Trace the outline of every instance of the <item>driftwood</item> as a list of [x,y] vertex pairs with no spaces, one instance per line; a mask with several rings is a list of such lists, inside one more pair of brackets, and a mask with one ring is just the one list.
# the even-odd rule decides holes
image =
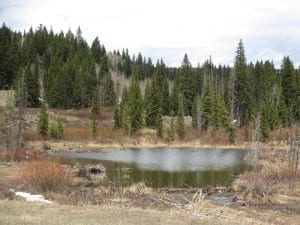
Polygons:
[[159,189],[163,192],[170,193],[197,193],[200,189],[202,193],[205,194],[220,193],[236,192],[238,191],[231,187],[217,187],[213,188],[209,187],[210,188],[201,188],[203,189],[195,188],[186,188],[188,189],[182,188],[161,188]]
[[[168,195],[168,196],[163,197],[165,196],[156,197],[150,196],[150,198],[154,201],[161,202],[165,204],[176,208],[186,213],[195,217],[211,216],[216,217],[225,217],[227,216],[223,215],[224,210],[224,208],[228,204],[224,204],[220,206],[215,209],[211,209],[211,210],[205,208],[201,209],[201,205],[203,201],[203,200],[208,193],[214,191],[224,190],[227,188],[219,188],[213,189],[209,188],[205,189],[176,189],[165,188],[165,192],[171,193],[187,191],[191,192],[192,190],[196,190],[193,195],[191,200],[187,199],[183,194],[175,196],[180,196],[184,203],[180,202],[180,203],[174,199],[169,199],[172,197]],[[231,203],[234,204],[238,204],[236,201],[235,203]]]

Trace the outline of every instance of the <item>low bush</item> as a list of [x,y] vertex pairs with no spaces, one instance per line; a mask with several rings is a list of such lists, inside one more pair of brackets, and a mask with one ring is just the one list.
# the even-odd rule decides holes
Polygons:
[[17,147],[8,151],[6,150],[0,149],[0,160],[5,161],[18,161],[16,162],[27,160],[40,160],[45,158],[45,154],[43,152],[36,150],[26,150],[23,148]]
[[244,190],[243,195],[244,200],[248,200],[253,201],[258,200],[262,203],[270,202],[275,194],[283,194],[291,192],[296,186],[300,179],[300,174],[295,173],[295,171],[291,168],[285,165],[270,169],[266,171],[255,171],[247,172],[241,176],[242,186]]
[[60,163],[55,161],[45,160],[38,160],[36,161],[32,161],[25,164],[20,170],[16,177],[17,181],[18,181],[35,189],[38,191],[44,191],[42,192],[51,191],[57,191],[61,190],[71,182],[72,175],[71,172]]

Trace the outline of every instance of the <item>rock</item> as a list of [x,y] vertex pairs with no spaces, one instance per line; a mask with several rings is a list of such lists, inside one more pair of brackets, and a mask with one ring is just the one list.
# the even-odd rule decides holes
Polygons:
[[51,150],[51,145],[48,143],[43,143],[42,148],[44,150]]
[[94,174],[94,175],[96,174],[103,173],[107,170],[106,169],[103,165],[99,164],[98,165],[92,166],[87,167],[87,173]]

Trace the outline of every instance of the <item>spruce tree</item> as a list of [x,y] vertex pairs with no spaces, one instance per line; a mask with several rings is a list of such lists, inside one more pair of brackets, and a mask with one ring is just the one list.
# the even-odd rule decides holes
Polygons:
[[48,116],[47,107],[45,102],[43,102],[40,108],[40,111],[38,121],[38,128],[39,134],[40,134],[44,137],[46,137],[48,133]]
[[230,123],[230,119],[228,111],[225,105],[224,99],[217,95],[216,96],[215,94],[214,99],[212,106],[213,108],[211,118],[211,122],[213,127],[217,129],[219,129],[224,128],[225,130],[228,129]]
[[92,115],[96,115],[95,116],[99,115],[100,111],[100,104],[99,91],[99,87],[97,87],[94,89],[92,103],[91,111]]
[[98,133],[98,125],[96,116],[94,116],[96,115],[92,116],[92,122],[91,120],[92,125],[91,123],[92,130],[92,134],[93,138],[96,138]]
[[98,88],[95,88],[94,93],[93,100],[92,98],[91,115],[91,121],[92,135],[95,139],[96,138],[98,131],[98,118],[100,111],[99,95],[99,91]]
[[156,116],[156,122],[155,126],[156,125],[155,127],[157,132],[157,136],[160,137],[162,137],[163,133],[163,123],[162,110],[161,105],[158,110],[158,112]]
[[289,125],[291,124],[293,119],[295,118],[296,112],[298,109],[299,111],[299,106],[296,105],[297,99],[296,101],[297,97],[296,78],[293,64],[289,57],[284,57],[280,74],[281,74],[281,81],[282,93],[284,100],[286,106],[289,112],[290,117],[289,120]]
[[240,40],[240,41],[237,48],[234,67],[236,80],[235,83],[235,113],[238,121],[238,125],[240,126],[247,125],[250,121],[250,120],[252,113],[252,102],[251,95],[250,86],[246,62],[245,50],[243,44],[242,40]]
[[132,119],[130,113],[130,109],[129,102],[125,102],[122,109],[121,119],[122,129],[123,127],[126,131],[128,135],[129,136],[130,136],[133,130],[132,125]]
[[65,132],[65,128],[63,123],[61,119],[59,117],[57,124],[57,137],[60,139],[64,137]]
[[209,83],[208,81],[204,87],[203,93],[201,97],[201,129],[205,130],[206,131],[212,123],[212,107],[213,109],[212,102],[212,94],[210,91]]
[[183,95],[181,94],[179,94],[179,98],[178,100],[179,104],[177,114],[177,124],[176,122],[177,133],[180,139],[184,138],[185,134],[184,117],[184,108]]
[[115,105],[114,112],[114,127],[117,128],[121,128],[121,114],[120,107],[119,105]]
[[184,57],[180,70],[180,74],[178,78],[180,92],[183,94],[184,100],[184,110],[185,108],[187,115],[191,115],[193,101],[196,93],[196,89],[194,80],[194,72],[191,64],[189,61],[187,54],[185,54]]
[[171,116],[170,125],[169,124],[168,135],[168,142],[174,141],[174,120],[173,116]]
[[266,140],[269,136],[269,129],[270,131],[269,126],[270,128],[268,113],[267,104],[264,104],[262,108],[261,116],[260,129],[260,136],[261,141],[266,141]]
[[142,128],[143,124],[143,101],[139,84],[138,80],[136,75],[134,75],[131,80],[131,83],[129,89],[129,99],[128,103],[129,111],[130,118],[131,128],[133,131]]

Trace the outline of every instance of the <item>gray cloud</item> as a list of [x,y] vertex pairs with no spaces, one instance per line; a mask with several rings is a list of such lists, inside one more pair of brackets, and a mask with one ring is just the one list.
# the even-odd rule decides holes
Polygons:
[[154,64],[161,56],[169,66],[180,65],[184,54],[187,53],[193,65],[196,66],[198,62],[202,63],[211,56],[216,64],[233,64],[235,49],[240,38],[244,40],[248,61],[265,60],[273,60],[278,68],[284,55],[289,55],[298,67],[300,63],[300,29],[300,15],[299,11],[300,2],[296,0],[256,0],[248,1],[232,0],[222,1],[212,0],[208,1],[188,0],[182,1],[174,0],[170,2],[157,0],[133,0],[123,1],[119,0],[101,1],[86,0],[82,2],[77,1],[47,0],[1,0],[0,5],[0,20],[4,21],[10,28],[18,30],[28,29],[31,25],[34,29],[40,24],[46,25],[49,29],[51,25],[56,33],[62,30],[67,31],[70,27],[75,33],[77,26],[81,26],[84,36],[89,43],[98,35],[109,51],[128,47],[131,53],[142,52],[143,55],[152,57]]

